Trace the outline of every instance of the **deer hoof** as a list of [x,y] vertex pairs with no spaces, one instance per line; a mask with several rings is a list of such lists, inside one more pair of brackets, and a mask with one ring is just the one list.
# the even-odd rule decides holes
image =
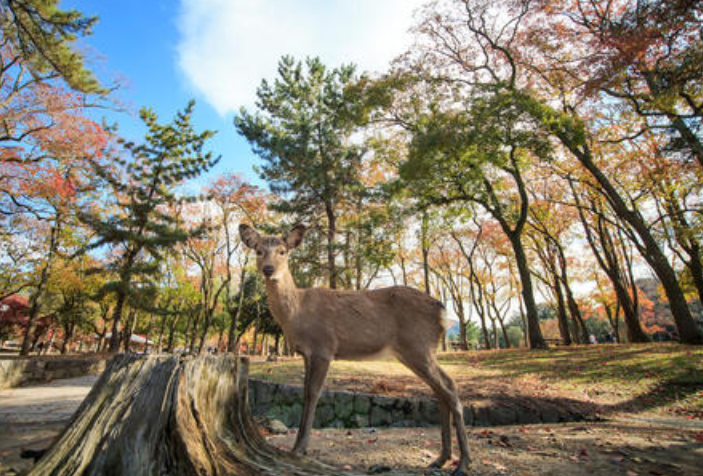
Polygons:
[[453,476],[469,476],[468,467],[462,467],[462,465],[460,465],[450,474]]
[[428,468],[435,469],[441,469],[449,458],[446,458],[442,456],[440,456],[440,457],[428,465]]

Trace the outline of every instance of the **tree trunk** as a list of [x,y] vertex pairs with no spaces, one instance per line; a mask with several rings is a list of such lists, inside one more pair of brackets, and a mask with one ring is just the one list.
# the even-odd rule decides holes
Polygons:
[[505,344],[505,348],[508,349],[512,347],[507,332],[503,319],[499,318],[498,320],[501,331]]
[[566,294],[567,305],[572,318],[575,322],[580,334],[580,342],[583,344],[587,344],[590,342],[587,329],[578,305],[574,297],[570,286],[564,274],[564,287]]
[[70,342],[73,336],[74,330],[74,325],[68,325],[64,327],[64,339],[61,346],[60,353],[61,355],[65,355],[69,350]]
[[259,327],[260,326],[256,325],[254,331],[253,337],[253,341],[252,350],[248,353],[251,355],[255,355],[257,351],[257,343],[259,331]]
[[201,316],[202,310],[198,310],[196,314],[193,319],[193,326],[190,333],[190,336],[186,336],[188,342],[187,349],[188,347],[188,352],[192,353],[196,353],[196,343]]
[[186,359],[170,356],[137,356],[119,355],[114,358],[74,416],[71,423],[32,469],[27,476],[78,476],[99,475],[124,476],[149,476],[165,474],[178,476],[213,475],[233,475],[256,476],[283,474],[303,476],[340,474],[337,469],[269,446],[261,436],[248,413],[247,360],[229,356]]
[[122,343],[124,351],[127,353],[131,352],[131,347],[133,330],[135,327],[137,315],[137,311],[134,309],[130,309],[127,320],[123,328],[122,335]]
[[120,324],[123,308],[126,298],[125,292],[118,291],[116,304],[113,313],[112,321],[113,323],[110,341],[109,350],[110,353],[116,353],[119,351],[120,341],[119,332],[120,334]]
[[405,258],[401,254],[400,259],[400,263],[402,274],[403,284],[404,286],[408,286],[408,279],[407,272],[405,264]]
[[212,315],[215,309],[206,309],[204,317],[204,321],[203,326],[201,333],[197,351],[198,354],[202,354],[205,344],[210,328],[212,320]]
[[246,266],[248,262],[248,257],[241,269],[239,285],[240,290],[239,295],[239,299],[237,304],[236,311],[232,308],[228,298],[228,312],[230,315],[231,320],[228,335],[227,351],[231,353],[236,352],[236,332],[239,318],[243,304],[244,294],[244,284],[246,276]]
[[613,330],[613,335],[616,343],[620,344],[619,327],[619,309],[620,307],[618,303],[614,314],[611,307],[605,303],[603,304],[606,314],[607,318]]
[[690,259],[685,262],[691,273],[693,282],[697,292],[699,300],[703,305],[703,265],[701,262],[701,246],[696,242],[691,249],[690,255]]
[[430,245],[428,236],[429,232],[429,218],[427,212],[423,212],[421,227],[421,249],[425,290],[426,294],[431,295],[431,290],[429,274],[429,249]]
[[336,218],[333,206],[330,201],[325,201],[325,209],[328,221],[327,240],[328,269],[329,275],[329,287],[336,290],[337,286],[336,253],[335,244],[336,228]]
[[462,314],[459,315],[460,339],[460,349],[465,351],[468,350],[468,343],[466,331],[466,320],[464,316],[462,310]]
[[52,226],[50,234],[46,265],[42,269],[37,287],[31,298],[31,305],[24,336],[20,352],[20,355],[28,355],[32,348],[32,344],[36,328],[36,323],[41,307],[41,303],[45,289],[50,277],[53,260],[59,246],[59,235],[61,231],[62,217],[60,213],[57,213],[55,224]]
[[556,298],[557,310],[558,325],[562,342],[563,345],[568,346],[572,344],[568,320],[562,287],[558,278],[554,275],[554,281],[552,286],[554,290]]
[[569,275],[567,267],[567,259],[563,247],[560,243],[555,242],[558,261],[561,274],[560,279],[563,286],[569,313],[576,325],[577,333],[576,340],[583,344],[587,344],[590,342],[587,329],[578,305],[574,297],[569,280]]
[[218,336],[216,347],[218,353],[222,350],[224,339],[224,334],[225,330],[223,326],[219,331]]
[[615,248],[615,244],[606,224],[601,215],[597,214],[597,223],[593,226],[588,222],[580,204],[578,195],[572,182],[570,182],[572,193],[577,205],[579,216],[589,245],[600,267],[607,275],[612,285],[619,303],[622,308],[629,342],[649,342],[648,338],[641,327],[639,320],[637,307],[633,300],[636,296],[636,287],[634,282],[630,283],[633,295],[627,291],[624,279],[633,273],[624,270]]
[[166,349],[166,352],[169,353],[173,352],[174,345],[175,341],[175,333],[179,318],[179,316],[176,316],[169,326],[169,331]]
[[162,350],[162,345],[166,327],[166,316],[162,316],[161,318],[161,322],[159,328],[159,332],[156,347],[156,352],[161,354]]
[[521,283],[523,302],[526,309],[528,342],[531,349],[544,348],[548,348],[540,329],[536,302],[534,296],[531,277],[523,245],[519,234],[510,233],[509,237],[515,256]]
[[42,353],[44,355],[46,355],[50,353],[53,342],[55,339],[56,334],[56,330],[55,329],[51,331],[51,334],[46,344]]
[[527,319],[522,299],[518,295],[517,299],[519,304],[519,310],[523,333],[523,338],[524,348],[529,346],[527,330]]
[[276,356],[280,355],[280,346],[281,334],[276,334],[275,337],[274,348],[275,346],[275,354]]
[[699,328],[693,318],[676,275],[675,271],[650,230],[649,226],[638,212],[630,209],[607,177],[594,163],[589,150],[579,149],[568,138],[560,137],[565,146],[576,156],[579,161],[599,183],[611,207],[618,217],[631,226],[642,242],[640,249],[642,255],[657,276],[667,296],[672,314],[682,343],[698,345],[703,345],[703,333]]
[[470,294],[480,320],[483,339],[485,349],[488,350],[492,348],[486,323],[486,310],[483,301],[483,292],[482,287],[473,267],[473,263],[469,260],[470,270]]
[[665,207],[669,216],[676,241],[686,254],[688,258],[679,253],[679,255],[691,274],[693,283],[696,288],[700,302],[703,303],[703,263],[701,263],[701,245],[697,237],[696,231],[692,228],[679,201],[673,191],[665,194]]

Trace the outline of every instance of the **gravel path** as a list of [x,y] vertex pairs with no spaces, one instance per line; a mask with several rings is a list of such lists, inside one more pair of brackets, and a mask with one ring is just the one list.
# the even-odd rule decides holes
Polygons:
[[0,462],[0,475],[11,474],[31,466],[31,460],[23,460],[19,456],[22,449],[43,449],[50,445],[54,438],[64,427],[97,380],[98,376],[90,375],[71,379],[57,380],[49,383],[10,389],[0,390]]

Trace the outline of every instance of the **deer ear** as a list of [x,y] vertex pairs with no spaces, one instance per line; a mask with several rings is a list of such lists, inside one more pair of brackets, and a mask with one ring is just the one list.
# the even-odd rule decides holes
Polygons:
[[285,236],[284,240],[288,249],[292,249],[298,247],[302,241],[303,238],[306,231],[306,226],[302,224],[298,224]]
[[248,247],[252,249],[256,248],[256,247],[260,240],[260,234],[250,226],[246,224],[239,224],[239,232],[243,243]]

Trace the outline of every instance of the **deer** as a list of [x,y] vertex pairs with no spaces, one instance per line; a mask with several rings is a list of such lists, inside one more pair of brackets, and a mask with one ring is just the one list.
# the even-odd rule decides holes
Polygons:
[[295,226],[283,237],[261,235],[250,225],[243,223],[239,226],[240,238],[246,247],[256,252],[257,271],[264,277],[267,301],[274,318],[281,328],[290,349],[303,356],[305,373],[303,395],[304,399],[301,420],[292,452],[303,455],[307,449],[316,407],[332,360],[366,360],[391,353],[431,388],[439,403],[441,427],[441,453],[429,466],[433,468],[440,468],[451,459],[452,451],[451,425],[453,420],[460,452],[460,459],[453,475],[466,476],[471,460],[469,453],[462,406],[454,380],[440,366],[436,357],[436,350],[446,329],[445,308],[441,302],[418,290],[407,286],[396,286],[373,290],[355,291],[320,288],[297,288],[288,266],[288,254],[302,243],[307,226],[300,224]]

